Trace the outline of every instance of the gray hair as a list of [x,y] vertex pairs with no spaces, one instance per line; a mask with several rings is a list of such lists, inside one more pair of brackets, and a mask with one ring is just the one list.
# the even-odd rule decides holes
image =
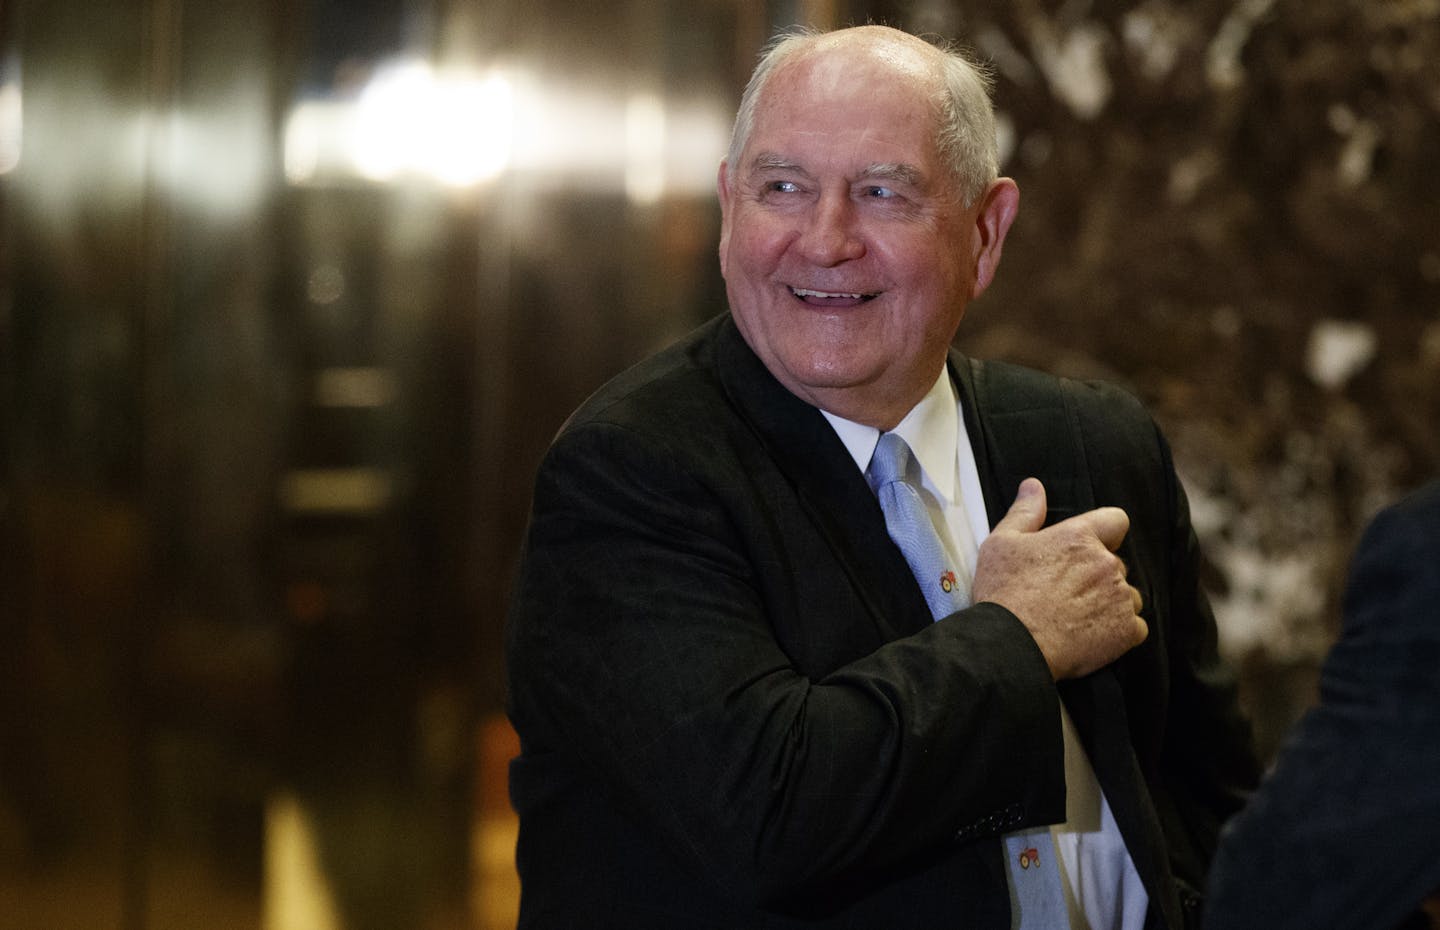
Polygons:
[[[995,119],[990,95],[993,83],[989,69],[955,46],[932,44],[942,82],[934,96],[937,121],[936,143],[942,161],[948,164],[967,205],[974,203],[998,176],[998,149]],[[828,33],[801,27],[782,33],[766,46],[742,96],[733,127],[726,161],[735,168],[753,130],[758,102],[770,77],[783,63],[812,48]]]

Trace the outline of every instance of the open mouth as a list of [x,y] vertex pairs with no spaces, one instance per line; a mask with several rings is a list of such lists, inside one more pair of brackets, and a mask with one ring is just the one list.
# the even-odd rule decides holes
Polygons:
[[823,307],[846,307],[855,306],[873,299],[879,295],[863,293],[831,292],[795,287],[791,286],[790,291],[795,297],[810,306]]

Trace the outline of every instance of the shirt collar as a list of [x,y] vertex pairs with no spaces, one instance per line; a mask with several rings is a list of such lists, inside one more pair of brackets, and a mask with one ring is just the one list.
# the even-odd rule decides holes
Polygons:
[[[908,444],[925,474],[938,492],[951,502],[956,498],[956,452],[959,435],[959,418],[958,403],[947,367],[942,366],[940,373],[930,390],[893,430]],[[862,472],[868,467],[880,434],[878,429],[841,418],[822,409],[822,413],[831,424]]]

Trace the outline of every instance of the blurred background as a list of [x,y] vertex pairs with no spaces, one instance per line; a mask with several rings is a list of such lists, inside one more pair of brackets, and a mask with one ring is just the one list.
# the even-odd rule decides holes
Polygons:
[[0,928],[430,930],[513,927],[515,893],[504,769],[514,741],[503,719],[499,636],[534,466],[565,414],[604,379],[723,308],[713,181],[737,98],[760,47],[777,28],[877,21],[960,40],[994,63],[1005,167],[1024,193],[998,281],[961,327],[966,351],[1123,383],[1148,403],[1172,440],[1210,562],[1207,583],[1265,755],[1312,698],[1318,662],[1334,633],[1344,568],[1360,526],[1381,505],[1440,470],[1440,9],[1436,0],[809,0],[621,0],[591,5],[543,0],[0,0]]

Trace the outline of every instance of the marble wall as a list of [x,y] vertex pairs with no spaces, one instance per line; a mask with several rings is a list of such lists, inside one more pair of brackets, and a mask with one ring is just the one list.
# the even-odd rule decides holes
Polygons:
[[881,10],[890,22],[959,39],[993,62],[1009,172],[1022,188],[1021,215],[1009,238],[999,280],[963,325],[959,342],[975,354],[1008,357],[1060,372],[1119,380],[1145,399],[1170,437],[1212,568],[1209,576],[1224,647],[1240,666],[1265,750],[1307,701],[1316,663],[1333,636],[1344,569],[1357,533],[1374,510],[1403,490],[1440,473],[1440,173],[1440,5],[1424,0],[1355,3],[1294,0],[952,3],[916,1]]

